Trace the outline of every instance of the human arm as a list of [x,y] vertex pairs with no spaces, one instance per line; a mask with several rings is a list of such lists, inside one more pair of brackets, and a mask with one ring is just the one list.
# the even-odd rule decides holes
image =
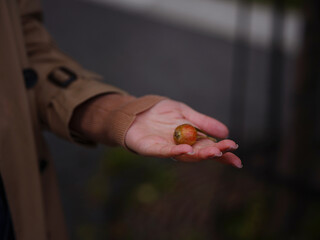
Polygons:
[[[164,157],[172,157],[186,161],[195,161],[219,155],[223,151],[228,151],[235,147],[234,143],[227,139],[211,146],[212,142],[200,141],[194,146],[195,154],[191,155],[185,154],[191,151],[189,146],[183,145],[177,146],[173,144],[172,135],[173,131],[169,134],[168,127],[186,121],[192,123],[210,133],[211,129],[206,129],[209,125],[218,126],[218,122],[214,121],[203,127],[195,121],[194,112],[188,116],[184,115],[188,111],[176,108],[177,105],[182,106],[182,104],[156,96],[147,96],[140,98],[136,98],[115,87],[99,82],[97,75],[87,71],[74,61],[59,50],[43,26],[41,19],[41,9],[37,4],[33,5],[25,4],[22,8],[22,19],[28,58],[30,67],[36,71],[39,77],[39,81],[35,89],[36,101],[40,119],[44,126],[53,132],[69,140],[74,141],[76,136],[92,142],[99,142],[110,145],[115,144],[124,146],[140,154]],[[65,87],[54,84],[48,77],[52,73],[57,76],[61,76],[61,66],[69,69],[77,75],[77,80]],[[178,119],[166,118],[162,122],[152,121],[152,117],[163,116],[161,111],[168,100],[171,113]],[[162,144],[159,141],[159,135],[163,135]],[[225,154],[218,159],[223,159],[230,154]],[[21,0],[20,5],[30,2]],[[145,130],[141,131],[140,125],[144,126]],[[222,134],[215,131],[212,135]],[[235,156],[231,155],[234,165]],[[202,117],[198,120],[202,122]],[[64,81],[62,76],[61,81]]]
[[[199,113],[183,103],[166,98],[159,98],[155,104],[150,108],[132,117],[132,123],[117,142],[121,145],[141,155],[148,156],[171,158],[187,162],[194,162],[207,159],[211,159],[240,168],[242,167],[241,160],[231,152],[235,150],[239,147],[234,141],[227,139],[215,143],[207,139],[202,139],[192,146],[184,144],[180,145],[176,145],[173,140],[173,134],[175,127],[183,123],[189,123],[203,130],[216,137],[224,139],[228,136],[228,130],[226,126],[220,122],[203,114]],[[117,111],[125,112],[129,116],[132,109],[126,100],[121,96],[115,94],[98,97],[88,102],[76,109],[73,119],[71,122],[73,128],[92,139],[106,145],[110,134],[109,118],[110,108],[114,108]],[[119,102],[119,107],[107,105],[113,102]],[[134,102],[135,97],[130,97],[132,102]]]
[[[86,70],[75,61],[60,50],[55,43],[43,25],[42,16],[42,10],[39,1],[33,0],[20,0],[18,1],[22,26],[23,37],[26,53],[26,59],[23,67],[34,71],[37,75],[38,81],[34,88],[29,90],[31,104],[35,106],[39,123],[40,121],[42,127],[67,140],[85,143],[87,139],[76,137],[74,133],[70,131],[69,124],[74,111],[78,106],[92,98],[104,94],[117,94],[123,96],[128,96],[126,92],[113,86],[101,82],[102,78],[96,74]],[[62,69],[66,69],[71,72],[76,76],[74,80],[68,83],[70,76]],[[52,81],[52,76],[57,82]]]

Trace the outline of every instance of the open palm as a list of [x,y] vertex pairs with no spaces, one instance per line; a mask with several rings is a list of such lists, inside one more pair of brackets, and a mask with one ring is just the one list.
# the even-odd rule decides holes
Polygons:
[[[125,139],[127,147],[141,155],[160,157],[170,157],[182,161],[186,161],[193,162],[202,160],[212,158],[218,161],[238,167],[242,167],[241,160],[234,154],[230,152],[238,148],[238,146],[233,140],[225,139],[228,135],[228,130],[226,126],[217,120],[197,112],[188,106],[180,102],[167,99],[161,101],[150,109],[138,115],[128,131]],[[202,130],[215,137],[224,139],[217,143],[207,139],[202,139],[198,141],[192,146],[184,144],[178,145],[174,144],[173,135],[174,130],[179,124],[188,123]]]

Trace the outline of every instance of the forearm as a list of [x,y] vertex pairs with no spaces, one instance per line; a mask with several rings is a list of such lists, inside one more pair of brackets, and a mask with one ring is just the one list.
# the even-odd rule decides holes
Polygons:
[[[33,1],[29,2],[35,3],[30,5],[28,1],[20,1],[21,7],[21,20],[23,28],[24,38],[27,53],[28,67],[32,69],[38,76],[38,80],[33,90],[39,119],[44,127],[59,136],[71,141],[75,141],[75,138],[70,134],[69,123],[75,108],[88,100],[102,94],[115,93],[126,95],[124,91],[113,86],[101,82],[101,77],[83,68],[75,61],[59,50],[43,25],[41,19],[41,7]],[[77,142],[86,143],[85,139],[81,139]],[[73,76],[67,73],[69,72],[73,73]],[[63,69],[69,70],[67,72]]]
[[117,109],[121,108],[121,106],[137,98],[129,95],[109,94],[103,94],[90,99],[83,103],[76,108],[73,114],[69,125],[71,130],[78,133],[89,140],[95,142],[102,143],[106,143],[112,144],[112,139],[107,140],[104,135],[105,129],[109,123],[105,120],[109,119],[109,114],[110,114]]

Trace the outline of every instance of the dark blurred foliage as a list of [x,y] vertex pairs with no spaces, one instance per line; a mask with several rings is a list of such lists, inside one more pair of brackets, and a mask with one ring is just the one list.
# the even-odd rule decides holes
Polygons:
[[304,216],[299,226],[295,229],[287,229],[287,224],[295,219],[288,219],[288,213],[295,204],[296,189],[291,189],[276,182],[269,182],[252,174],[246,170],[239,170],[224,166],[211,160],[198,163],[190,163],[182,164],[169,159],[160,159],[141,157],[121,149],[109,149],[105,157],[101,161],[98,172],[88,185],[89,204],[98,207],[102,212],[102,216],[97,223],[90,223],[80,226],[78,230],[79,239],[85,239],[162,240],[176,239],[184,240],[230,239],[235,240],[272,239],[320,239],[320,233],[318,226],[320,219],[320,199],[315,199],[309,202]]

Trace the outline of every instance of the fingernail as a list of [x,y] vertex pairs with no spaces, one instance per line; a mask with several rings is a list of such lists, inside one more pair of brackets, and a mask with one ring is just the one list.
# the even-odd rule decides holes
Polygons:
[[227,151],[230,151],[238,149],[239,145],[237,143],[235,146],[231,147],[228,148]]
[[236,167],[240,169],[243,168],[243,164],[241,162],[240,164],[236,166]]
[[215,158],[220,157],[224,154],[221,152],[220,153],[210,156],[210,158]]
[[238,149],[239,145],[237,144],[234,146],[230,148],[234,150]]
[[194,155],[196,153],[194,152],[189,152],[186,154],[190,155]]

